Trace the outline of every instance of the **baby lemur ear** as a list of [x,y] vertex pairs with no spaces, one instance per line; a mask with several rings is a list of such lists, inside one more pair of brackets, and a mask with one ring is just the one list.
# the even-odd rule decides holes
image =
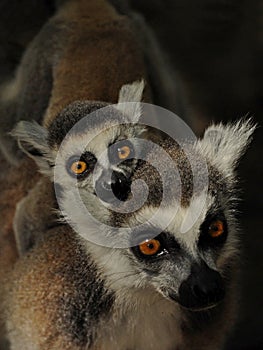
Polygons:
[[35,122],[21,121],[16,126],[11,133],[12,136],[17,139],[19,146],[23,152],[27,154],[29,157],[33,158],[43,172],[50,170],[50,166],[54,163],[54,159],[52,157],[52,153],[48,145],[47,139],[48,135],[48,131],[46,129]]
[[[144,80],[140,80],[142,81],[136,81],[131,84],[126,84],[122,86],[120,91],[119,94],[118,103],[116,108],[122,112],[127,116],[127,122],[133,123],[137,123],[139,120],[142,113],[141,106],[140,102],[141,102],[143,97],[143,93],[145,86]],[[128,102],[134,102],[132,103],[126,103]]]
[[224,125],[222,123],[208,127],[205,132],[202,140],[198,141],[202,150],[211,162],[212,164],[216,165],[221,172],[227,176],[232,175],[237,165],[239,160],[244,153],[252,138],[252,135],[256,127],[256,126],[251,119],[245,120],[242,119],[237,122]]

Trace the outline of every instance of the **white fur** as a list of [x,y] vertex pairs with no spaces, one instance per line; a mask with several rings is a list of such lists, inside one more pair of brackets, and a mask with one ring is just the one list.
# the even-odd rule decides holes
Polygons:
[[238,161],[245,151],[250,141],[256,126],[252,123],[251,118],[245,121],[241,120],[232,124],[223,125],[222,123],[216,125],[212,125],[206,129],[203,139],[198,142],[197,146],[206,157],[226,176],[232,176]]
[[102,325],[100,333],[102,335],[97,342],[99,348],[110,350],[122,350],[127,348],[127,336],[128,338],[129,349],[144,350],[158,350],[162,349],[171,350],[182,343],[182,336],[180,326],[180,311],[178,305],[149,290],[145,289],[138,292],[127,290],[125,294],[117,297],[114,309],[110,319],[107,323]]
[[145,85],[144,81],[142,79],[141,81],[137,81],[131,84],[129,84],[123,85],[120,91],[119,96],[118,103],[116,107],[116,108],[124,113],[127,117],[131,123],[136,123],[138,122],[140,118],[142,113],[141,106],[142,96]]
[[[35,122],[21,121],[16,126],[12,131],[11,135],[16,138],[20,147],[23,151],[25,153],[31,158],[35,160],[39,167],[42,172],[50,175],[50,166],[54,161],[54,154],[47,145],[47,141],[48,131]],[[36,156],[31,154],[29,150],[33,148],[44,154],[42,156]]]
[[86,242],[88,252],[91,254],[103,276],[106,287],[115,290],[115,299],[114,307],[109,320],[101,325],[100,336],[97,343],[98,347],[109,350],[121,350],[127,348],[127,335],[129,338],[129,348],[139,350],[149,349],[150,350],[169,349],[173,350],[175,345],[179,345],[182,340],[182,336],[180,326],[181,314],[179,306],[174,302],[167,299],[153,288],[146,285],[146,280],[134,269],[126,255],[124,249],[113,249],[95,245],[89,242]]

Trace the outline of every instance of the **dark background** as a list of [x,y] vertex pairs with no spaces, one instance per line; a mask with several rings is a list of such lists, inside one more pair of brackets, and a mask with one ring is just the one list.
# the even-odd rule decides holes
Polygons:
[[[197,134],[201,134],[204,127],[213,121],[228,121],[237,119],[249,113],[258,124],[254,140],[239,167],[240,179],[243,190],[243,200],[240,219],[244,228],[243,238],[242,273],[243,286],[240,315],[236,330],[229,342],[227,350],[250,350],[263,349],[263,243],[263,226],[262,155],[263,136],[262,125],[262,79],[263,1],[257,0],[131,0],[131,7],[143,16],[155,35],[176,77],[180,80],[186,114],[191,126]],[[12,75],[25,48],[47,19],[53,14],[55,6],[52,0],[0,0],[0,84]],[[160,98],[158,104],[176,111],[176,102],[173,106]]]

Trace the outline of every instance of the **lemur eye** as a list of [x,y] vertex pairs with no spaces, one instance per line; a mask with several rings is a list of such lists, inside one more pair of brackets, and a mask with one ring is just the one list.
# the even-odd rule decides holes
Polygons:
[[141,253],[148,256],[152,256],[156,254],[160,251],[161,245],[160,241],[159,241],[155,239],[151,239],[153,240],[148,240],[139,245],[139,249]]
[[111,145],[109,148],[108,153],[109,151],[109,158],[110,162],[114,164],[114,163],[117,164],[127,159],[131,159],[134,158],[134,149],[132,143],[128,140],[121,140],[123,141],[115,142],[117,143]]
[[208,214],[207,217],[200,227],[200,235],[198,243],[198,246],[202,249],[206,249],[210,248],[219,249],[226,242],[228,234],[228,225],[223,213],[220,212],[216,215],[214,215]]
[[123,146],[119,148],[118,149],[118,155],[119,159],[123,160],[127,158],[128,158],[131,153],[131,150],[129,146]]
[[214,238],[221,236],[224,232],[224,225],[222,221],[220,220],[216,220],[211,223],[208,229],[208,232],[211,237]]
[[91,153],[89,152],[84,152],[81,156],[77,155],[73,156],[69,158],[66,164],[66,168],[68,172],[71,176],[76,177],[80,180],[85,178],[89,173],[93,171],[97,161],[96,157]]
[[84,161],[78,160],[74,160],[76,161],[73,161],[70,167],[70,169],[75,175],[79,175],[84,173],[87,169],[87,163]]

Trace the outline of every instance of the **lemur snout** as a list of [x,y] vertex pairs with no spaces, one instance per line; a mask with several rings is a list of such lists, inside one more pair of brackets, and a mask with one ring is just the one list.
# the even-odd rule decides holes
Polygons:
[[116,201],[116,198],[121,201],[127,200],[128,196],[131,191],[131,183],[130,179],[121,173],[113,171],[111,178],[105,174],[100,177],[95,184],[95,188],[97,196],[103,201],[108,203],[112,203]]
[[200,265],[195,263],[192,267],[191,273],[187,280],[182,283],[179,289],[179,303],[183,306],[190,309],[204,309],[213,306],[219,302],[224,298],[225,294],[225,290],[223,280],[220,274],[216,271],[210,268],[204,263]]

